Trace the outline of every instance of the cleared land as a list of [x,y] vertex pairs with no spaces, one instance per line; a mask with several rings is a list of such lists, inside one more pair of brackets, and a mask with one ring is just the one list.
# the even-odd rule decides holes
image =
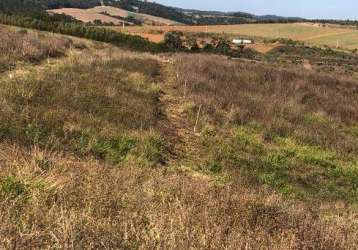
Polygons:
[[64,8],[60,9],[49,10],[48,13],[64,14],[72,17],[80,21],[87,23],[93,22],[97,20],[99,20],[104,23],[112,23],[115,25],[119,25],[123,23],[123,21],[113,17],[111,17],[107,15],[96,13],[91,12],[87,10],[82,9],[70,8]]
[[318,25],[313,25],[297,23],[298,24],[254,24],[232,25],[204,26],[180,26],[158,27],[151,27],[147,26],[141,27],[127,27],[127,33],[143,34],[150,38],[150,34],[155,37],[155,41],[158,41],[160,34],[153,34],[156,31],[161,31],[163,34],[161,34],[162,40],[165,34],[163,33],[170,31],[197,32],[220,33],[267,38],[287,38],[295,40],[304,41],[312,45],[326,45],[334,47],[338,46],[345,49],[353,49],[358,48],[358,31],[356,30],[339,28],[323,27]]
[[[146,14],[136,13],[128,11],[118,8],[107,6],[99,6],[89,9],[64,8],[51,10],[48,10],[49,13],[53,13],[69,15],[76,19],[86,23],[90,22],[94,22],[96,20],[100,20],[104,23],[112,23],[116,25],[119,25],[123,23],[122,18],[126,18],[131,17],[146,24],[155,25],[178,25],[179,23],[171,20]],[[129,21],[124,23],[131,24]]]

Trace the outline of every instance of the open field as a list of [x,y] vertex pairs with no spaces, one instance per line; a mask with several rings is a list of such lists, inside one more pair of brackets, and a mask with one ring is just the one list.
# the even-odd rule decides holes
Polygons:
[[[167,19],[163,18],[140,13],[136,13],[128,11],[118,8],[107,6],[98,6],[93,8],[87,9],[65,8],[58,9],[48,10],[49,13],[53,13],[69,15],[76,19],[86,23],[90,22],[94,22],[95,20],[99,20],[105,23],[112,23],[116,25],[119,25],[123,23],[122,19],[125,18],[131,17],[144,23],[144,24],[157,25],[177,25],[180,23]],[[127,24],[133,24],[130,22],[124,21]]]
[[[124,50],[108,44],[41,32],[19,30],[0,25],[1,54],[8,57],[14,50],[16,55],[10,67],[6,66],[0,75],[0,249],[261,249],[287,249],[356,250],[358,243],[358,81],[349,74],[320,73],[313,67],[309,70],[290,64],[268,64],[244,60],[228,60],[225,56],[183,53],[150,54]],[[17,51],[11,45],[14,40],[18,41]],[[36,63],[27,58],[36,57]],[[62,53],[49,54],[51,50]]]
[[98,13],[83,9],[69,8],[64,8],[60,9],[49,10],[48,13],[64,14],[72,17],[80,21],[87,23],[94,22],[97,20],[99,20],[104,23],[112,23],[115,25],[119,25],[123,23],[123,21],[113,17]]
[[304,41],[312,45],[326,45],[334,47],[338,46],[347,49],[353,49],[358,48],[358,30],[338,28],[324,27],[307,24],[302,24],[298,23],[296,24],[254,24],[232,25],[206,26],[180,26],[158,27],[152,27],[148,26],[140,27],[127,27],[126,31],[130,33],[143,34],[147,37],[153,36],[153,40],[158,41],[165,36],[162,34],[153,34],[153,31],[160,31],[164,33],[170,31],[196,32],[221,33],[236,35],[241,35],[265,38],[287,38],[295,40]]

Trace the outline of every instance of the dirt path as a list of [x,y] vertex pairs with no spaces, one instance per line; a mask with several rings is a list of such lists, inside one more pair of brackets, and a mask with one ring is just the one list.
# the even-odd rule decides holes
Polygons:
[[[194,126],[189,122],[183,109],[183,106],[186,101],[180,93],[176,86],[177,77],[175,71],[174,59],[162,58],[160,62],[161,78],[160,80],[162,93],[159,101],[162,103],[162,110],[164,118],[160,125],[161,131],[167,140],[168,140],[170,156],[167,162],[167,166],[176,166],[181,167],[188,162],[193,162],[195,158],[197,150],[201,150],[197,141],[199,137],[194,132]],[[46,72],[56,67],[65,61],[77,56],[83,52],[74,50],[72,51],[68,51],[65,56],[57,58],[50,58],[37,64],[31,64],[21,65],[13,70],[0,74],[0,78],[5,79],[20,77],[25,77],[32,72]]]
[[310,71],[314,70],[313,69],[312,65],[311,65],[309,60],[305,59],[303,62],[303,66],[306,70]]
[[163,111],[166,118],[162,128],[163,132],[169,141],[170,147],[170,151],[172,156],[167,165],[178,165],[184,164],[183,160],[190,160],[190,155],[193,155],[198,147],[196,143],[198,137],[194,132],[194,127],[191,125],[186,116],[183,109],[183,105],[185,101],[176,87],[176,77],[174,63],[172,60],[164,59],[161,64],[161,72],[163,77],[161,102],[163,105]]

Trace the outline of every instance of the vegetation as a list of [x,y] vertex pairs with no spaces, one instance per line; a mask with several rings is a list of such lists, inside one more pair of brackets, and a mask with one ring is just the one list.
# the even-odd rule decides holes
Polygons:
[[[271,15],[259,16],[243,12],[225,12],[211,11],[185,10],[162,5],[154,2],[146,2],[139,0],[124,0],[118,1],[108,0],[104,0],[103,3],[109,6],[119,7],[129,11],[138,11],[141,13],[147,14],[169,19],[181,23],[195,25],[214,25],[256,23],[288,23],[305,22],[331,24],[346,25],[356,27],[358,22],[353,20],[308,20],[300,18],[275,16]],[[64,8],[77,8],[86,9],[101,5],[101,0],[3,0],[0,4],[0,11],[7,12],[19,11],[26,12],[38,10]]]
[[91,39],[98,41],[111,43],[117,46],[140,51],[156,52],[165,51],[165,49],[160,43],[159,45],[151,42],[139,36],[134,36],[121,33],[108,29],[88,26],[75,22],[67,22],[65,17],[62,15],[57,15],[51,16],[44,14],[40,14],[37,16],[27,16],[12,14],[0,14],[0,23],[10,25],[14,25],[26,28],[29,28],[58,33]]
[[[258,23],[282,23],[302,21],[302,19],[281,17],[277,16],[255,16],[251,14],[238,12],[232,13],[216,12],[188,11],[166,6],[153,2],[147,2],[139,0],[123,0],[119,1],[106,0],[102,1],[105,5],[117,7],[130,11],[136,12],[137,10],[142,13],[169,19],[180,23],[187,24],[211,25],[226,24]],[[86,9],[101,5],[101,0],[3,0],[0,4],[0,11],[11,12],[9,11],[24,12],[29,12],[29,10],[36,10],[38,11],[46,9],[67,8],[77,8]]]
[[19,12],[28,13],[32,11],[40,11],[45,9],[66,8],[80,8],[84,9],[94,7],[100,5],[100,0],[2,0],[0,4],[0,11],[7,12]]
[[17,63],[21,62],[38,62],[44,59],[55,57],[62,56],[67,49],[72,45],[72,41],[69,39],[61,39],[57,37],[42,34],[34,33],[30,33],[26,30],[10,31],[6,28],[4,26],[0,26],[1,37],[0,38],[0,72],[8,70],[16,66]]
[[[358,142],[357,137],[346,131],[354,125],[358,119],[357,107],[357,85],[351,79],[338,79],[330,76],[295,72],[297,71],[277,70],[263,66],[239,64],[214,56],[201,57],[199,61],[192,56],[179,56],[177,65],[179,78],[178,87],[193,104],[187,112],[193,124],[202,129],[204,135],[202,143],[208,149],[202,152],[202,160],[215,162],[230,169],[239,168],[258,181],[271,186],[286,195],[305,198],[332,199],[341,199],[357,202],[358,195],[357,190],[358,178],[357,165]],[[200,106],[200,122],[197,123],[197,113]],[[209,125],[210,131],[205,132]]]
[[[124,50],[108,44],[41,32],[20,30],[3,26],[0,30],[2,72],[0,77],[0,248],[131,249],[262,249],[355,249],[358,244],[357,217],[358,191],[358,90],[357,79],[344,72],[337,74],[317,72],[316,68],[304,71],[290,63],[266,63],[244,60],[231,60],[219,55],[181,54],[164,54],[154,55]],[[340,60],[344,54],[326,49],[306,48],[299,44],[287,44],[277,48],[279,55],[304,53]],[[80,26],[86,32],[102,30],[60,22],[52,24],[72,35]],[[175,49],[179,43],[195,49],[196,40],[182,40],[179,34],[168,39]],[[201,47],[199,51],[229,50],[223,38],[213,46]],[[137,49],[140,43],[129,39],[116,41],[123,48]],[[105,33],[101,36],[95,33],[82,35],[98,41],[112,33]],[[6,61],[12,51],[15,57]],[[36,25],[50,23],[35,21]]]
[[[140,154],[139,144],[145,147],[145,141],[158,150],[163,146],[151,140],[152,134],[139,138],[135,135],[130,135],[130,131],[134,129],[145,129],[155,126],[159,113],[157,88],[152,82],[157,73],[157,63],[149,59],[141,60],[137,58],[131,59],[121,58],[99,59],[95,57],[92,59],[86,56],[86,64],[78,59],[57,66],[53,69],[46,69],[46,73],[40,76],[36,73],[27,75],[23,78],[17,77],[2,83],[1,95],[4,108],[1,113],[0,138],[6,141],[14,141],[25,147],[29,147],[35,144],[41,148],[69,151],[77,155],[90,155],[116,163],[126,158],[128,153],[136,151],[136,154]],[[154,152],[145,157],[150,161],[161,160],[160,156],[151,156]],[[136,69],[138,65],[142,66]]]
[[340,74],[346,74],[355,75],[358,71],[358,67],[356,66],[358,62],[358,56],[353,53],[346,52],[334,50],[328,47],[321,48],[317,47],[311,47],[302,45],[298,42],[295,43],[290,41],[286,45],[282,45],[275,48],[265,55],[265,59],[271,62],[274,61],[283,64],[291,63],[292,64],[301,64],[308,61],[310,65],[318,71],[329,72],[336,72]]
[[328,46],[335,49],[346,50],[352,51],[357,48],[358,50],[358,32],[353,29],[343,28],[339,26],[324,27],[307,23],[299,23],[287,24],[276,23],[272,24],[253,24],[231,25],[213,25],[205,27],[192,25],[193,26],[178,26],[162,27],[158,26],[152,27],[128,27],[127,30],[136,34],[157,31],[167,32],[170,31],[178,31],[186,33],[194,33],[209,36],[223,37],[230,40],[234,38],[243,37],[255,38],[255,40],[262,41],[276,40],[278,42],[282,42],[286,44],[290,42],[292,46],[297,41],[308,46]]

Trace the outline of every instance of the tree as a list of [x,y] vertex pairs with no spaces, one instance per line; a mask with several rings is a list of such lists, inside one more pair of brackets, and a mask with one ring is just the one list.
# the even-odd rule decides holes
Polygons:
[[168,32],[166,33],[164,38],[164,42],[168,48],[176,51],[179,50],[183,49],[183,43],[181,38],[183,35],[183,33],[181,32],[174,31],[172,32]]
[[192,38],[187,41],[187,45],[190,51],[195,52],[199,51],[200,49],[198,45],[198,43],[196,39],[194,38]]
[[220,39],[217,45],[216,48],[217,53],[225,55],[229,55],[231,51],[231,49],[230,45],[228,41],[224,40]]

